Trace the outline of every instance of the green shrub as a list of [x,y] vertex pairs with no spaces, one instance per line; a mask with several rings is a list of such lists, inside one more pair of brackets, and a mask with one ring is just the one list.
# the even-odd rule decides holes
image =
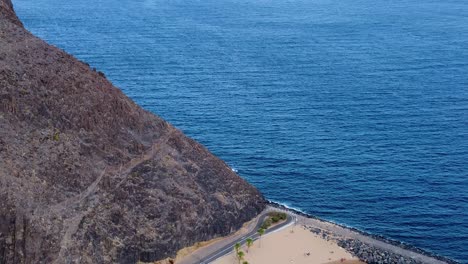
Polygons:
[[53,135],[53,140],[55,141],[59,141],[59,133],[57,130]]
[[262,229],[266,229],[270,227],[272,225],[272,221],[271,218],[267,218],[263,223],[261,227]]
[[277,221],[282,220],[286,220],[287,218],[287,214],[282,212],[273,212],[269,213],[269,216],[272,218],[276,218],[279,220]]
[[287,214],[285,213],[279,213],[279,218],[282,220],[286,220],[287,218]]

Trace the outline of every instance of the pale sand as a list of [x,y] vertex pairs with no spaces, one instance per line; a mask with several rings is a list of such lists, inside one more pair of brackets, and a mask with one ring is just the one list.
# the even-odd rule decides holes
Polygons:
[[[181,264],[190,264],[197,263],[202,257],[216,249],[237,240],[246,234],[253,230],[257,221],[259,216],[258,216],[248,222],[244,223],[241,229],[234,233],[226,237],[221,237],[217,238],[207,241],[197,243],[193,246],[182,249],[178,252],[174,263]],[[165,262],[160,263],[165,264]]]
[[[301,264],[320,264],[332,262],[337,263],[362,263],[332,241],[328,241],[305,229],[301,226],[289,227],[273,233],[265,235],[261,240],[256,240],[248,253],[245,245],[243,245],[241,250],[246,252],[244,260],[249,262],[249,264],[286,264],[290,263]],[[237,264],[238,262],[233,250],[233,252],[213,262],[215,264]],[[310,257],[304,254],[310,252]],[[346,259],[346,261],[342,262],[341,259]],[[290,233],[293,228],[294,232]]]

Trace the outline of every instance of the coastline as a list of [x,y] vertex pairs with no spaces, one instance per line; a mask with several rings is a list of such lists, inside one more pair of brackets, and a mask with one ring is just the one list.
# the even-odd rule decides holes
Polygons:
[[[178,79],[186,80],[188,84],[194,84],[189,93],[206,87],[215,87],[221,92],[249,86],[249,90],[240,92],[250,115],[242,122],[233,122],[232,131],[246,131],[245,136],[251,136],[251,131],[265,131],[270,136],[253,141],[257,145],[268,145],[269,142],[277,142],[277,153],[270,152],[269,149],[249,151],[249,146],[235,153],[253,153],[245,158],[260,163],[259,167],[271,172],[278,167],[285,167],[283,162],[298,166],[295,172],[305,174],[312,166],[283,150],[290,150],[289,145],[295,153],[294,142],[309,142],[309,134],[316,135],[311,141],[327,150],[341,150],[349,142],[351,152],[335,151],[351,158],[337,160],[333,151],[323,153],[323,160],[318,161],[326,167],[337,164],[333,168],[347,168],[357,176],[368,164],[377,170],[388,167],[385,157],[400,152],[401,145],[407,153],[389,161],[389,164],[409,163],[400,168],[411,180],[414,174],[424,183],[413,186],[424,186],[418,193],[425,194],[428,199],[417,199],[419,203],[432,205],[431,201],[443,200],[447,196],[446,203],[432,209],[438,216],[432,218],[441,221],[429,222],[423,227],[434,233],[412,234],[412,230],[418,230],[417,220],[399,234],[408,234],[421,240],[402,239],[422,246],[425,238],[429,241],[440,233],[442,238],[435,240],[429,251],[379,234],[391,233],[375,231],[376,234],[363,230],[378,230],[370,227],[370,222],[388,230],[382,223],[385,221],[374,221],[373,216],[389,211],[387,208],[405,208],[401,199],[411,205],[410,199],[399,190],[389,199],[385,196],[382,201],[395,201],[394,207],[376,206],[379,209],[371,216],[364,216],[368,224],[357,228],[338,223],[308,213],[298,208],[266,199],[259,191],[261,187],[249,184],[234,167],[225,168],[226,163],[163,120],[146,112],[157,112],[161,104],[151,104],[156,99],[144,94],[143,99],[151,98],[149,104],[147,101],[135,103],[106,80],[105,74],[93,68],[90,72],[90,64],[78,62],[73,57],[54,47],[45,45],[36,37],[30,38],[27,30],[23,32],[23,25],[12,10],[11,0],[0,0],[0,20],[5,46],[0,60],[5,61],[6,93],[2,94],[6,107],[5,115],[0,116],[6,123],[4,137],[10,140],[0,138],[1,148],[7,162],[4,168],[5,185],[2,186],[6,191],[0,192],[6,202],[0,208],[0,262],[42,262],[41,259],[55,259],[56,263],[65,259],[82,258],[84,262],[96,262],[103,258],[115,261],[131,262],[142,259],[153,260],[173,254],[184,245],[188,253],[223,243],[232,251],[232,245],[227,244],[239,237],[252,237],[246,234],[257,219],[261,218],[265,204],[269,210],[287,211],[295,221],[288,224],[285,228],[293,225],[318,238],[317,239],[338,246],[350,254],[371,263],[398,263],[398,264],[443,263],[465,263],[468,257],[456,257],[450,252],[466,253],[468,247],[463,246],[464,209],[463,195],[459,203],[452,201],[452,193],[458,193],[456,186],[463,187],[458,178],[460,168],[464,168],[464,162],[457,159],[464,154],[459,152],[459,140],[464,131],[456,115],[463,112],[464,107],[456,108],[460,98],[442,96],[439,88],[449,85],[456,88],[463,83],[463,78],[457,83],[458,71],[451,71],[464,66],[449,57],[450,69],[445,71],[432,63],[438,59],[423,61],[430,64],[419,64],[420,60],[411,60],[413,56],[404,56],[405,54],[390,54],[393,59],[384,56],[386,51],[399,50],[398,47],[406,47],[407,55],[414,52],[436,53],[440,51],[439,61],[443,61],[458,50],[458,38],[451,42],[415,41],[426,45],[408,45],[402,41],[407,34],[407,21],[401,21],[404,30],[402,35],[391,35],[392,32],[384,29],[384,35],[379,35],[381,27],[372,28],[371,34],[364,32],[361,45],[345,45],[358,42],[360,34],[342,34],[342,26],[332,31],[330,25],[335,26],[335,23],[327,23],[312,40],[302,26],[316,21],[289,21],[278,28],[279,20],[272,25],[263,22],[265,17],[270,18],[273,11],[268,16],[259,16],[259,21],[252,16],[246,22],[270,26],[263,32],[263,28],[255,27],[255,31],[243,31],[239,34],[238,28],[244,29],[249,27],[239,27],[240,19],[226,25],[234,24],[235,28],[208,28],[196,23],[196,30],[187,30],[187,25],[192,26],[190,19],[181,19],[181,24],[158,28],[170,28],[172,31],[158,32],[155,35],[143,25],[148,25],[148,17],[139,12],[136,22],[121,19],[123,15],[115,13],[115,21],[123,21],[118,30],[106,30],[110,38],[99,38],[103,31],[86,33],[97,33],[98,39],[105,41],[119,35],[121,32],[133,30],[135,24],[141,20],[140,28],[146,29],[129,37],[144,37],[139,44],[148,45],[162,51],[163,55],[155,57],[151,49],[129,49],[123,45],[129,56],[144,53],[143,50],[150,50],[150,52],[132,61],[144,63],[133,68],[123,69],[122,73],[134,71],[149,78],[129,82],[132,89],[135,86],[154,85],[152,76],[156,76],[156,80],[167,77],[166,82],[161,82],[164,89],[174,83],[177,89],[179,86]],[[345,81],[313,99],[314,107],[310,108],[310,101],[302,98],[310,89],[308,84],[318,85],[330,82],[328,78],[332,75]],[[326,68],[326,74],[310,74],[309,67],[327,66],[329,61],[338,58],[338,61],[363,62],[361,75],[342,70],[353,63],[336,63],[336,68]],[[279,109],[278,113],[271,111],[270,119],[265,119],[258,127],[250,125],[250,120],[262,120],[262,116],[251,115],[251,98],[266,102],[266,110]],[[226,33],[222,39],[213,37],[213,45],[206,50],[187,48],[184,43],[189,36],[201,41],[202,47],[208,31],[210,37],[221,35],[219,29]],[[370,202],[359,199],[362,203],[336,207],[336,211],[346,216],[362,216],[364,212],[359,207]],[[370,83],[368,91],[362,87],[359,95],[372,95],[368,97],[354,97],[340,88],[360,80]],[[167,107],[168,112],[179,113],[177,105],[169,98],[182,98],[183,105],[191,106],[184,90],[181,97],[170,95],[160,99],[176,109]],[[423,110],[415,114],[413,103],[407,109],[408,101],[412,101],[414,94],[425,94],[423,88],[435,88],[436,92],[413,102]],[[246,83],[260,84],[271,77],[272,81],[270,86],[265,86],[266,96],[258,96],[262,91],[259,90],[256,98],[251,92],[251,86]],[[160,22],[172,21],[171,18],[179,13],[177,8],[162,9]],[[385,63],[382,69],[369,69],[365,67],[368,58],[381,60]],[[300,124],[311,124],[314,121],[329,125],[317,132],[315,126],[306,132]],[[375,186],[396,182],[397,186],[407,178],[382,178],[383,180],[374,182]],[[272,39],[278,41],[266,46],[273,47],[265,56],[249,56],[265,49],[264,43]],[[164,54],[166,44],[180,45],[174,57]],[[291,186],[281,186],[273,174],[269,185],[279,186],[280,191],[294,185],[287,180],[283,181]],[[216,122],[207,122],[214,125],[199,130],[212,132],[217,140],[219,130],[213,129],[220,125]],[[307,55],[323,54],[336,56],[313,57],[309,61],[287,55]],[[369,80],[389,86],[391,94],[387,90],[376,91]],[[82,55],[91,45],[73,45],[77,55]],[[438,20],[439,28],[448,37],[450,24],[441,23],[446,20]],[[367,121],[353,127],[347,125],[348,117]],[[348,133],[339,141],[329,136],[329,131]],[[313,159],[307,152],[318,152],[305,143],[301,155]],[[283,26],[298,30],[291,43],[290,34],[284,34]],[[194,124],[206,124],[192,115],[183,115],[182,122],[195,119]],[[416,36],[433,36],[433,31],[427,32],[416,27],[410,29],[421,33]],[[90,58],[107,58],[121,47],[104,52],[106,56],[84,56]],[[295,243],[316,249],[310,240],[296,240]],[[219,18],[225,19],[217,11],[213,17],[218,19],[209,21],[209,25],[219,25]],[[258,36],[259,41],[238,41],[240,34],[249,34],[246,40],[256,40],[250,36]],[[299,78],[284,78],[283,70],[288,70],[293,65],[291,73]],[[233,107],[227,102],[217,116],[222,116]],[[289,111],[298,118],[298,127],[290,123]],[[404,36],[395,46],[387,46],[395,36]],[[359,155],[370,149],[370,154],[363,159],[355,159],[352,154]],[[223,57],[233,66],[233,71],[224,70]],[[336,108],[316,112],[315,110],[306,113],[303,110],[322,109],[325,104]],[[415,20],[423,18],[425,28],[430,24],[427,17],[408,16]],[[299,193],[299,198],[314,197],[314,192]],[[395,222],[395,227],[412,218],[401,214],[401,222]],[[433,224],[442,222],[450,227],[450,232]],[[440,210],[453,202],[454,210],[446,212]],[[203,17],[204,14],[185,12],[187,17]],[[178,66],[187,64],[201,66],[193,70]],[[383,56],[368,56],[360,51],[372,51]],[[240,102],[229,97],[238,95],[230,93],[227,97],[234,106]],[[300,186],[306,190],[314,190],[314,186],[321,186],[310,182],[310,186]],[[456,215],[454,212],[461,212],[461,221],[450,221]],[[430,77],[416,81],[421,77],[431,76],[431,73],[441,72],[441,76],[436,74],[433,81]],[[289,45],[286,53],[278,52],[277,47]],[[372,25],[388,25],[389,21],[374,21]],[[221,86],[208,86],[202,80],[206,79]],[[268,233],[269,241],[282,229]],[[325,200],[331,189],[323,186]],[[126,65],[112,60],[111,67]],[[161,45],[145,39],[162,39]],[[237,142],[226,140],[222,148]],[[210,53],[218,56],[207,56],[206,60],[196,60]],[[214,71],[204,71],[202,66],[213,67]],[[137,106],[154,107],[156,110],[145,110]],[[39,17],[39,24],[42,31],[46,26]],[[440,179],[455,177],[451,182],[440,181]],[[348,178],[340,174],[335,182]],[[128,75],[115,73],[125,79],[131,79]],[[232,123],[232,119],[221,120],[220,123]],[[411,59],[403,66],[401,58]],[[313,52],[307,52],[307,47],[316,47]],[[97,245],[89,245],[90,236]],[[288,111],[277,107],[281,102]],[[154,16],[154,9],[149,12],[150,19]],[[358,47],[351,53],[347,47]],[[421,212],[416,210],[413,215],[422,216]],[[240,82],[238,76],[249,77]],[[337,38],[339,35],[352,36],[348,38]],[[435,177],[426,178],[426,171]],[[375,36],[374,42],[369,40],[369,35]],[[64,43],[80,43],[80,41],[65,41]],[[249,51],[245,53],[236,53],[241,49]],[[206,97],[206,92],[194,93]],[[427,130],[427,120],[433,125]],[[207,242],[195,242],[215,237]],[[446,254],[459,260],[434,253]],[[440,250],[445,246],[453,251]],[[283,91],[282,87],[296,87]],[[322,122],[328,119],[335,121],[332,123]],[[321,47],[332,47],[317,52]],[[205,72],[213,78],[204,78]],[[278,153],[287,153],[285,157],[279,156]],[[193,10],[206,10],[197,6]],[[433,104],[435,97],[440,104]],[[443,111],[445,118],[438,118]],[[285,172],[278,169],[278,176]],[[363,197],[368,197],[368,193],[362,192]],[[362,26],[362,20],[354,25]],[[164,75],[163,70],[168,69],[169,73]],[[389,74],[389,80],[381,77]],[[362,185],[359,179],[353,183]],[[453,242],[457,238],[461,246]],[[101,20],[86,19],[84,22]],[[73,8],[73,10],[87,10],[82,8]],[[19,30],[9,24],[20,26]],[[95,29],[94,24],[85,25]],[[199,110],[202,117],[207,114]],[[362,188],[362,190],[373,190],[373,188]],[[47,14],[38,12],[44,18]],[[265,33],[264,39],[258,33]],[[121,56],[124,62],[129,58]],[[381,119],[387,121],[381,126]],[[368,176],[374,173],[370,168]],[[210,15],[212,10],[225,10],[210,8]],[[358,210],[346,212],[350,208]],[[279,123],[271,125],[272,120]],[[364,18],[365,16],[347,16]],[[129,29],[121,25],[130,25]],[[152,68],[151,65],[163,65]],[[259,70],[259,64],[265,66]],[[427,161],[420,157],[429,157]],[[297,134],[287,132],[299,131]],[[379,12],[369,12],[372,15]],[[338,19],[338,25],[343,18]],[[395,62],[395,65],[385,62]],[[318,76],[311,79],[308,76]],[[439,193],[436,190],[446,190]]]
[[[287,258],[288,262],[301,264],[304,260],[306,264],[313,263],[321,264],[326,263],[379,263],[418,264],[422,263],[435,264],[460,264],[460,262],[444,257],[398,241],[389,239],[379,235],[370,234],[355,228],[349,227],[316,217],[279,203],[267,200],[267,207],[264,212],[245,224],[241,229],[225,237],[220,237],[211,241],[196,243],[203,246],[194,248],[188,252],[183,250],[179,251],[178,255],[174,262],[155,262],[159,263],[174,263],[178,264],[201,263],[212,263],[219,264],[230,263],[236,259],[232,250],[233,243],[239,241],[245,248],[245,239],[255,233],[255,224],[261,217],[269,212],[277,210],[287,212],[290,219],[286,226],[293,226],[301,231],[294,239],[292,233],[284,232],[284,228],[265,234],[264,241],[270,240],[268,252],[282,252],[281,255],[276,255],[272,262],[272,254],[267,254],[259,248],[254,255],[247,256],[250,260],[255,259],[254,263],[270,263],[275,264],[278,259]],[[340,251],[345,255],[341,255],[342,259],[329,259],[338,256],[333,254],[326,256],[315,255],[307,260],[302,257],[305,252],[328,252],[332,253]],[[324,258],[328,258],[330,262],[323,262]],[[303,253],[297,252],[300,247]],[[197,262],[194,260],[203,260]],[[216,257],[213,257],[214,252]]]
[[[290,212],[308,219],[312,219],[323,223],[335,226],[357,233],[361,235],[381,242],[390,245],[428,257],[438,261],[433,262],[436,263],[438,262],[452,264],[460,264],[460,262],[454,260],[444,256],[439,255],[435,253],[427,251],[412,245],[380,235],[373,234],[351,227],[320,218],[316,216],[308,214],[302,211],[274,201],[267,200],[269,206]],[[362,255],[369,252],[363,252],[359,253],[359,249],[363,247],[369,250],[375,251],[379,254],[384,255],[388,255],[392,253],[361,242],[360,244],[348,240],[339,241],[339,245],[354,255],[362,260],[365,260]]]
[[[263,263],[280,264],[290,263],[299,264],[320,264],[329,263],[352,264],[366,264],[338,245],[335,241],[323,239],[320,235],[312,232],[306,228],[307,227],[291,224],[282,229],[270,233],[255,241],[249,249],[244,243],[239,249],[245,253],[245,255],[241,262],[246,261],[252,264],[259,264]],[[231,249],[230,253],[215,260],[210,264],[231,264],[236,263],[237,257],[234,251]]]

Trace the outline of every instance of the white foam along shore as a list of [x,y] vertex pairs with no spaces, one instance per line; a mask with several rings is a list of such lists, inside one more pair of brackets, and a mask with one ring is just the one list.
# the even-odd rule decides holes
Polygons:
[[[288,263],[306,264],[321,263],[347,263],[351,264],[366,263],[383,263],[414,264],[421,263],[438,264],[447,263],[451,264],[457,262],[446,258],[430,254],[419,249],[394,241],[368,234],[361,231],[308,215],[274,202],[270,202],[265,211],[280,211],[287,212],[295,221],[276,231],[268,233],[259,240],[255,241],[256,245],[262,244],[262,249],[255,249],[255,254],[244,257],[250,264],[257,263],[283,264]],[[241,238],[245,242],[245,234],[252,231],[251,229],[256,223],[255,219],[248,223],[235,234],[219,239],[195,250],[177,259],[175,263],[192,263],[197,259],[202,259],[228,244]],[[226,249],[225,255],[221,254],[217,258],[211,259],[210,263],[222,264],[229,263],[238,263],[236,258],[233,249]],[[245,243],[242,248],[246,253]],[[293,228],[294,232],[290,232]]]
[[291,214],[296,215],[299,224],[315,234],[319,234],[323,238],[328,240],[337,242],[338,245],[344,248],[354,256],[368,263],[380,260],[384,263],[429,263],[438,264],[443,263],[456,264],[457,262],[448,258],[431,253],[410,245],[383,237],[367,233],[357,229],[339,224],[313,216],[308,214],[303,211],[285,204],[280,203],[273,201],[269,201],[271,207],[287,211]]

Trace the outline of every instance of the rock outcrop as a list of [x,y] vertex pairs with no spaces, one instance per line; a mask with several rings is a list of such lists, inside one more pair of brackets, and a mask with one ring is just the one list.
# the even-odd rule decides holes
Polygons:
[[237,175],[222,161],[214,156],[206,149],[160,118],[142,109],[109,82],[102,73],[94,71],[85,63],[35,37],[24,29],[14,12],[10,0],[0,0],[0,263],[134,263],[138,261],[153,261],[174,255],[178,249],[231,232],[259,213],[265,206],[263,196],[253,187]]

